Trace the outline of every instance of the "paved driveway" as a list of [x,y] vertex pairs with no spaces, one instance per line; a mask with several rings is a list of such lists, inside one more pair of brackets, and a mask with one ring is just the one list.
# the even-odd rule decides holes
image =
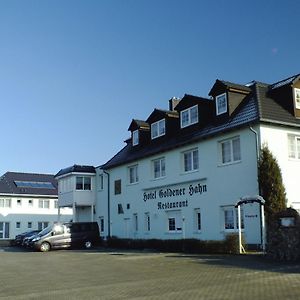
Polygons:
[[22,251],[15,248],[0,249],[0,299],[206,299],[233,299],[300,299],[300,264],[287,264],[273,263],[257,256],[184,255],[168,253],[132,252],[104,252],[100,250],[89,251],[73,250],[63,250],[46,253]]

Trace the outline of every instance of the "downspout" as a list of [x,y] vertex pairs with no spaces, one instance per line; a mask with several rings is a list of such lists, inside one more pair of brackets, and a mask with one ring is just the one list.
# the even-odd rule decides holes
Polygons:
[[108,215],[107,219],[108,225],[108,237],[110,238],[111,233],[110,226],[111,226],[110,221],[110,174],[106,171],[103,168],[103,173],[107,175],[108,181],[108,186],[107,184],[108,190],[107,201]]
[[[261,218],[260,222],[261,234],[261,243],[263,252],[265,253],[266,234],[265,227],[265,222],[264,209],[263,205],[260,204],[260,212]],[[254,130],[252,126],[249,126],[250,131],[252,131],[255,135],[256,144],[256,148],[257,174],[258,175],[259,162],[260,154],[259,141],[258,132],[255,130]],[[260,190],[259,186],[258,177],[257,179],[259,192],[259,196],[260,194]]]
[[255,130],[254,130],[252,126],[249,126],[250,131],[251,131],[255,134],[256,142],[256,149],[257,163],[259,160],[259,154],[260,150],[259,149],[259,145],[258,132]]

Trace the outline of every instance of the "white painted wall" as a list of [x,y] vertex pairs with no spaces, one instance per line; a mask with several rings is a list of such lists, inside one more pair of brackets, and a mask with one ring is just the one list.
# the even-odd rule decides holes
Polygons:
[[[255,135],[248,128],[223,135],[221,139],[217,137],[177,149],[123,166],[109,170],[111,189],[110,193],[111,211],[111,234],[123,238],[127,237],[134,238],[158,238],[163,239],[184,238],[197,238],[205,240],[222,240],[226,233],[223,227],[223,216],[221,207],[235,204],[244,195],[258,195],[256,150]],[[231,138],[240,135],[242,159],[240,162],[224,166],[220,164],[220,151],[218,142],[222,139]],[[195,172],[183,173],[182,151],[198,148],[199,152],[199,170]],[[161,199],[160,198],[144,201],[144,192],[157,192],[167,188],[177,189],[184,188],[186,192],[184,195]],[[245,231],[247,243],[260,243],[259,217],[247,221]],[[154,180],[152,170],[152,160],[164,156],[166,160],[166,178]],[[97,215],[107,217],[107,190],[97,191]],[[184,230],[170,233],[167,229],[167,219],[169,214],[175,214],[180,226],[184,226]],[[128,166],[136,164],[138,162],[139,174],[139,182],[135,184],[128,184]],[[183,202],[188,200],[188,207],[165,209],[158,209],[158,202]],[[198,184],[205,185],[208,191],[190,196],[187,192],[190,185],[197,186]],[[195,230],[195,209],[201,209],[202,225],[202,230],[199,232]],[[122,192],[119,196],[114,194],[114,181],[119,179],[122,181]],[[151,222],[151,232],[145,232],[145,215],[149,211]],[[259,215],[259,211],[245,207],[245,213]],[[138,230],[134,231],[134,214],[138,215]],[[122,204],[124,214],[118,214],[118,204]],[[128,203],[130,208],[126,209]],[[183,216],[185,220],[183,225]]]
[[261,144],[266,143],[273,154],[276,158],[278,162],[282,172],[283,182],[285,186],[288,200],[288,206],[291,206],[296,209],[300,209],[299,183],[300,171],[300,159],[289,159],[288,154],[288,134],[292,134],[300,136],[300,130],[292,129],[286,127],[282,127],[267,125],[263,125],[260,127],[261,139]]
[[[58,179],[58,199],[60,207],[72,207],[75,201],[77,206],[82,206],[95,205],[96,199],[96,188],[95,175],[88,173],[72,173]],[[91,190],[76,190],[76,176],[86,176],[91,177]]]
[[[38,229],[38,222],[47,222],[52,223],[58,221],[58,210],[55,206],[54,202],[58,199],[55,197],[47,198],[43,197],[35,198],[37,197],[8,195],[6,196],[0,196],[1,199],[11,199],[11,207],[1,207],[0,212],[0,222],[9,222],[9,239],[13,239],[16,235],[26,231]],[[72,217],[72,210],[64,207],[61,211],[61,215],[60,222],[68,222]],[[49,200],[50,204],[50,208],[39,208],[39,200]],[[28,222],[32,222],[32,229],[28,228]],[[20,221],[20,228],[16,228],[16,223]],[[33,206],[29,205],[29,200],[33,200],[32,201]],[[18,205],[18,200],[21,200],[21,205]]]

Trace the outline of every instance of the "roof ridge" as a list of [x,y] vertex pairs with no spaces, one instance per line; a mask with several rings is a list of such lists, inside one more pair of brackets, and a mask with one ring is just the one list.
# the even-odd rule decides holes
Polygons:
[[49,176],[54,176],[54,174],[46,173],[41,173],[25,172],[20,172],[12,171],[8,171],[2,176],[5,176],[7,174],[18,174],[33,175],[41,175],[46,176],[44,175]]
[[7,172],[1,177],[3,181],[4,181],[11,193],[13,193],[13,188],[10,184],[5,175],[9,172]]
[[300,76],[300,73],[294,75],[284,79],[276,82],[270,85],[270,89],[274,89],[279,88],[288,84],[293,81]]
[[[256,99],[257,99],[257,106],[258,116],[260,120],[262,117],[261,99],[260,95],[258,91],[258,86],[261,86],[261,83],[255,82],[254,86]],[[266,87],[268,87],[268,85],[263,85]]]

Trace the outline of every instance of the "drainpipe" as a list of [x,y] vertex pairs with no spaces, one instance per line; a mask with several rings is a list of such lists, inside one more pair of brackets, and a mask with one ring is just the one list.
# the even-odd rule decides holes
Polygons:
[[[261,225],[261,241],[263,253],[265,253],[266,245],[266,236],[265,225],[264,206],[262,205],[260,205],[261,221],[260,219]],[[257,173],[258,171],[258,166],[260,155],[259,139],[257,131],[252,128],[254,127],[249,126],[250,131],[252,131],[255,135],[256,143],[256,147],[257,165]],[[259,193],[260,195],[260,190]]]
[[258,132],[255,130],[254,130],[252,126],[249,126],[250,131],[251,131],[255,134],[256,142],[256,149],[257,163],[259,159],[259,154],[260,150],[259,147],[259,143]]
[[103,170],[103,173],[107,175],[108,181],[108,186],[107,184],[108,192],[107,199],[108,203],[107,201],[108,215],[107,219],[108,229],[108,237],[111,237],[111,233],[110,226],[111,228],[110,219],[110,175],[107,171]]

